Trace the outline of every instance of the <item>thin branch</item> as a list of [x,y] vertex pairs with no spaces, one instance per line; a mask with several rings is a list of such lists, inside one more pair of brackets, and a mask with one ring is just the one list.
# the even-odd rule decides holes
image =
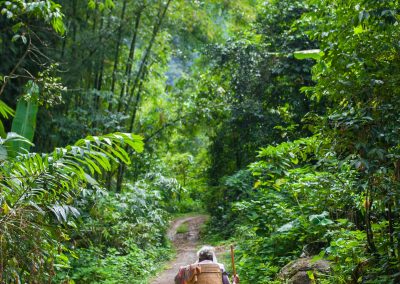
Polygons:
[[20,66],[23,62],[27,55],[30,53],[31,49],[31,39],[29,36],[29,43],[27,48],[23,55],[14,67],[9,74],[9,75],[4,77],[4,82],[0,89],[0,96],[2,95],[9,80],[15,73]]
[[160,128],[154,132],[149,135],[150,136],[145,137],[144,142],[146,143],[148,142],[163,131],[168,128],[175,125],[178,122],[185,118],[187,116],[182,116],[184,117],[179,117],[172,121],[165,124]]

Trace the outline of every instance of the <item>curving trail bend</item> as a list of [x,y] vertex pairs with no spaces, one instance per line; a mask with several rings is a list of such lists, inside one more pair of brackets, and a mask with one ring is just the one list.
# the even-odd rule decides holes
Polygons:
[[[180,267],[185,265],[190,264],[196,261],[196,252],[198,248],[199,244],[199,233],[201,225],[206,221],[207,217],[206,215],[198,215],[196,216],[180,218],[173,221],[169,230],[167,234],[168,238],[172,241],[177,251],[177,254],[175,259],[168,263],[167,269],[151,280],[149,283],[154,284],[174,284],[174,278]],[[189,228],[188,232],[183,234],[177,234],[176,231],[179,226],[184,223],[187,223]]]

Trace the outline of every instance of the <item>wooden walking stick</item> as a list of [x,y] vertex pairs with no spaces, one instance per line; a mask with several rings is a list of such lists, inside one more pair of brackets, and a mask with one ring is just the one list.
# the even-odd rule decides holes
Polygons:
[[230,246],[231,250],[231,258],[232,264],[233,274],[234,278],[236,275],[236,271],[234,257],[234,246],[232,245]]

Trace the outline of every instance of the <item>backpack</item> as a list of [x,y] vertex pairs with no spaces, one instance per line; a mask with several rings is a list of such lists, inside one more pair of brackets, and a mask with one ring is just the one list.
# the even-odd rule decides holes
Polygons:
[[222,284],[222,273],[219,265],[215,263],[209,263],[207,264],[199,264],[196,269],[196,271],[191,278],[186,282],[189,284]]

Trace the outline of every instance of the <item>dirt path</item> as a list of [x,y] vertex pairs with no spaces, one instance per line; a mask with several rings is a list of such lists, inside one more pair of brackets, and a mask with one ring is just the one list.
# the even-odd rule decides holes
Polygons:
[[[168,232],[168,236],[172,241],[177,251],[177,255],[175,259],[168,264],[167,269],[155,278],[150,281],[151,284],[174,284],[174,278],[180,267],[185,265],[190,264],[196,261],[196,252],[198,248],[199,234],[200,228],[205,221],[208,216],[200,215],[197,216],[189,217],[177,219],[173,222],[169,231]],[[189,228],[188,232],[183,234],[176,234],[177,229],[182,223],[187,223]]]

